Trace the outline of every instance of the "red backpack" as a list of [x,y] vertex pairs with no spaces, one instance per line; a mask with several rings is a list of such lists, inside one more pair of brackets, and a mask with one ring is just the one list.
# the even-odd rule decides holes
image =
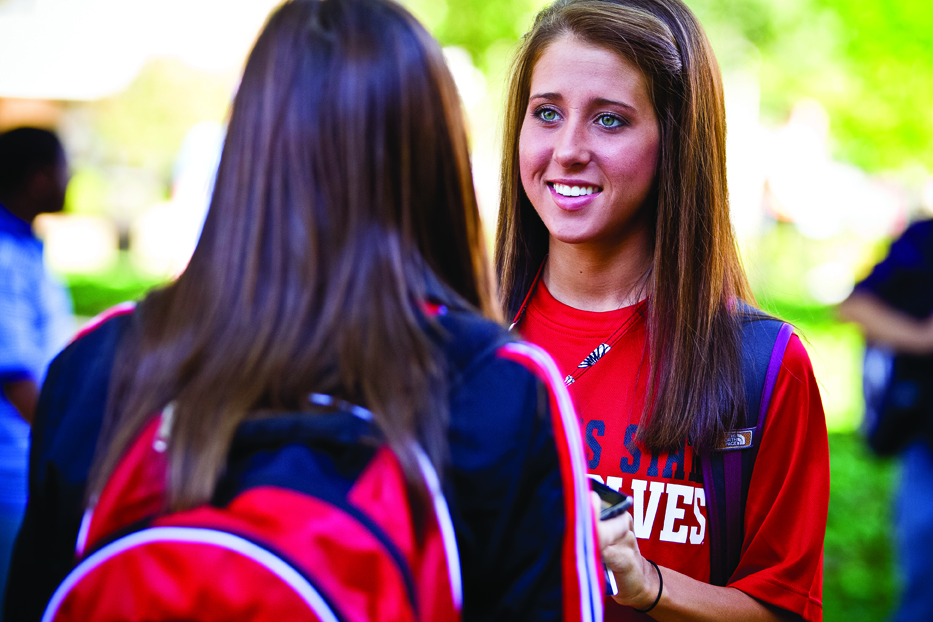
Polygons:
[[269,420],[249,422],[239,429],[247,440],[260,438],[262,450],[238,450],[240,467],[227,465],[237,483],[226,500],[180,512],[164,513],[167,431],[171,424],[171,407],[151,422],[122,458],[94,507],[85,514],[78,540],[78,563],[52,596],[42,621],[93,620],[98,622],[175,620],[280,622],[296,620],[342,622],[431,620],[458,622],[462,598],[458,556],[451,518],[436,475],[427,458],[420,454],[423,475],[434,500],[419,540],[400,462],[387,445],[375,443],[368,411],[345,403],[341,412],[324,415],[292,415],[272,420],[276,433],[268,435]]

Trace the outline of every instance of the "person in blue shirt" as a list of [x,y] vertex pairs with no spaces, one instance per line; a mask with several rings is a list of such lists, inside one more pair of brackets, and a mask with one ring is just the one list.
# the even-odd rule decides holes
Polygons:
[[61,284],[50,275],[43,262],[43,246],[33,233],[32,223],[39,214],[62,211],[68,178],[66,158],[61,144],[55,134],[46,130],[23,127],[0,134],[0,386],[0,550],[0,598],[2,598],[12,546],[25,510],[27,493],[27,458],[30,430],[46,365],[67,341],[73,327],[70,299]]
[[[913,223],[893,242],[887,255],[838,307],[841,318],[858,324],[869,344],[885,348],[897,354],[915,357],[933,357],[933,220],[927,219]],[[933,618],[933,592],[928,588],[933,575],[933,486],[933,413],[926,407],[920,407],[923,416],[916,419],[903,448],[899,453],[900,479],[893,515],[894,530],[903,589],[893,622],[927,621]]]

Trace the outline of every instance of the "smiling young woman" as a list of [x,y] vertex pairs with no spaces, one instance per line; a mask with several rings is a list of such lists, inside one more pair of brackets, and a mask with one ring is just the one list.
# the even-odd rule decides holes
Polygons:
[[512,71],[503,146],[501,199],[495,259],[505,311],[525,338],[546,348],[561,368],[585,432],[590,474],[634,496],[633,512],[601,526],[604,560],[613,572],[620,590],[606,609],[606,620],[639,620],[646,609],[658,620],[821,620],[822,546],[828,503],[828,448],[822,405],[807,353],[794,335],[783,354],[760,440],[754,440],[754,467],[738,528],[727,536],[737,541],[742,553],[721,579],[711,560],[718,549],[711,544],[713,500],[706,492],[706,469],[755,405],[746,397],[747,325],[760,320],[741,265],[729,215],[725,155],[725,114],[720,70],[702,28],[681,0],[559,0],[540,13],[522,45]]

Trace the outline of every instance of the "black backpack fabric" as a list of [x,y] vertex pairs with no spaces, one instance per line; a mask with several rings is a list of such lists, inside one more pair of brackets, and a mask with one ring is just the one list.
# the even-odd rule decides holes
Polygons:
[[865,409],[862,431],[870,448],[876,455],[884,457],[894,456],[916,438],[922,438],[933,448],[933,357],[898,354],[890,350],[868,344],[866,348],[863,364],[863,386]]
[[747,409],[742,426],[730,434],[724,447],[700,458],[708,510],[711,565],[710,583],[714,585],[724,586],[738,566],[741,548],[744,538],[744,514],[752,474],[760,445],[762,433],[773,390],[793,328],[789,325],[749,306],[743,305],[742,357]]

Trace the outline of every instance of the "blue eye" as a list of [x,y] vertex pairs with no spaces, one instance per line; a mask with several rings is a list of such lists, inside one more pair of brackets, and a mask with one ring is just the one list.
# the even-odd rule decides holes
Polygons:
[[602,128],[612,129],[620,127],[624,125],[624,120],[614,114],[602,114],[597,118],[597,122]]

